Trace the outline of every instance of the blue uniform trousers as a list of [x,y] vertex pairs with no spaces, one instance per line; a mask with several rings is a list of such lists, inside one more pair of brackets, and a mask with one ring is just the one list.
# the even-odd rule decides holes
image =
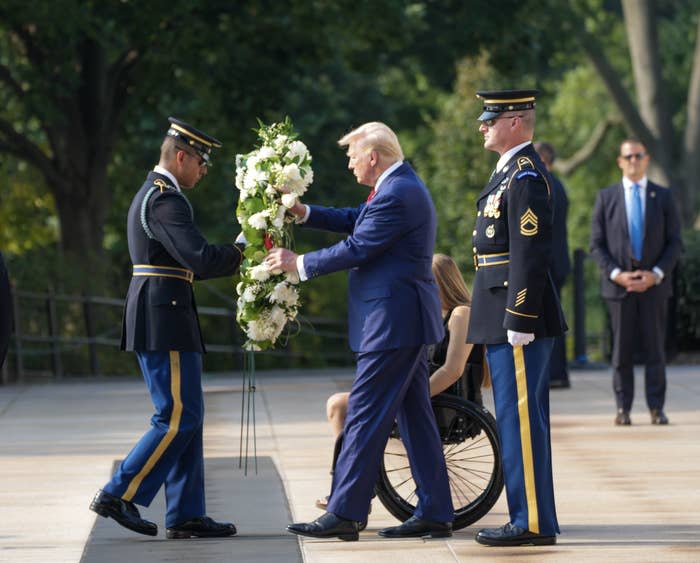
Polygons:
[[201,354],[197,352],[136,352],[156,412],[151,419],[151,427],[127,456],[104,489],[108,493],[143,506],[149,506],[160,488],[164,483],[167,508],[165,524],[169,527],[206,514],[204,494],[203,430],[204,406],[201,382]]
[[487,357],[492,379],[496,416],[499,433],[505,483],[511,523],[535,533],[552,536],[559,532],[554,499],[552,471],[549,411],[549,362],[553,346],[553,338],[538,338],[528,345],[513,347],[509,344],[487,345]]
[[374,486],[378,478],[381,461],[394,420],[398,421],[400,434],[407,451],[419,501],[415,513],[416,517],[437,522],[452,522],[454,515],[442,446],[429,396],[427,356],[425,346],[358,353],[356,377],[350,393],[342,447],[334,472],[331,494],[327,510],[343,518],[359,521],[366,521]]

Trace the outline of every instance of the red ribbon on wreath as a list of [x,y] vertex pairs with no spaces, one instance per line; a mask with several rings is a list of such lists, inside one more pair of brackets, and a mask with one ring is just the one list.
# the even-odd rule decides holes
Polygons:
[[265,248],[269,251],[273,246],[273,243],[271,238],[269,234],[265,232],[264,239],[264,244]]

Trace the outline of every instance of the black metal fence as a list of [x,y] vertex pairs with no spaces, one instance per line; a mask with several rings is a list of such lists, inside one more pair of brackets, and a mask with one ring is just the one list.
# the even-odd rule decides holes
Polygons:
[[[123,300],[89,295],[68,295],[48,291],[44,293],[14,289],[12,297],[14,318],[14,329],[7,358],[0,375],[0,383],[19,383],[44,379],[60,379],[67,376],[100,376],[139,372],[132,354],[121,353],[119,349]],[[285,345],[276,349],[257,353],[262,367],[317,365],[351,365],[353,358],[347,347],[347,330],[345,321],[316,317],[300,317],[297,326],[288,326],[288,334],[280,337]],[[210,371],[227,371],[239,369],[242,364],[244,339],[235,319],[235,309],[228,307],[202,307],[197,308],[205,337],[211,336],[211,341],[206,342],[205,370]]]
[[[13,294],[14,330],[7,359],[0,374],[0,383],[23,382],[27,380],[58,379],[67,376],[95,376],[138,373],[138,367],[132,354],[124,354],[119,351],[123,300],[89,295],[68,295],[48,291],[44,293],[15,290]],[[562,296],[569,324],[568,343],[568,358],[574,366],[589,366],[593,362],[606,361],[611,346],[604,304],[599,296],[597,267],[581,248],[573,252],[573,272]],[[256,362],[260,367],[306,367],[346,366],[353,364],[353,356],[347,345],[347,327],[344,320],[316,317],[300,317],[298,325],[289,328],[290,338],[282,337],[282,345],[274,350],[259,352]],[[226,307],[198,307],[208,353],[205,358],[205,370],[210,371],[228,371],[241,369],[243,360],[243,337],[235,318],[235,302],[229,297],[218,295]]]

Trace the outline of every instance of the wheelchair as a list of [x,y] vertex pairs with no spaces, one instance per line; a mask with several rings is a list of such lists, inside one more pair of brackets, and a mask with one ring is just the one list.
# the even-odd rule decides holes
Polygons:
[[[479,520],[494,506],[500,495],[504,485],[499,442],[496,421],[486,408],[466,399],[466,386],[463,378],[442,393],[432,398],[431,401],[443,447],[454,510],[453,530],[457,530],[468,526]],[[390,513],[402,522],[412,516],[418,500],[415,483],[412,477],[407,454],[395,423],[385,448],[379,477],[375,487],[375,494]],[[334,468],[342,443],[342,433],[336,442],[333,463]]]

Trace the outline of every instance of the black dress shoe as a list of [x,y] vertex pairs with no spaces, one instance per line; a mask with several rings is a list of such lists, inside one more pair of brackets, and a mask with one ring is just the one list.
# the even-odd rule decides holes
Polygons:
[[669,424],[669,421],[662,409],[650,409],[651,420],[652,425],[665,425]]
[[378,533],[381,537],[392,538],[423,537],[428,536],[435,538],[444,538],[452,536],[452,522],[441,523],[423,520],[413,515],[401,525],[382,529]]
[[344,541],[357,541],[359,538],[359,527],[358,522],[341,518],[330,512],[327,512],[311,523],[294,523],[287,526],[288,531],[297,535],[319,538],[330,538],[337,537]]
[[510,546],[533,545],[554,545],[556,542],[556,536],[547,536],[531,532],[518,526],[509,523],[499,528],[490,528],[479,531],[475,538],[478,543],[490,546]]
[[185,539],[193,537],[204,537],[208,538],[217,537],[225,537],[235,535],[237,532],[235,525],[231,523],[220,523],[206,516],[191,519],[180,524],[170,527],[166,529],[166,537],[169,539]]
[[549,388],[552,389],[561,389],[570,388],[571,386],[570,381],[567,379],[551,379],[549,383]]
[[615,425],[631,425],[631,421],[629,413],[630,412],[623,409],[618,409],[616,416],[614,421]]
[[112,495],[102,490],[99,490],[90,505],[90,509],[101,516],[114,519],[120,525],[135,532],[146,535],[157,536],[157,524],[141,518],[138,510],[133,503]]

